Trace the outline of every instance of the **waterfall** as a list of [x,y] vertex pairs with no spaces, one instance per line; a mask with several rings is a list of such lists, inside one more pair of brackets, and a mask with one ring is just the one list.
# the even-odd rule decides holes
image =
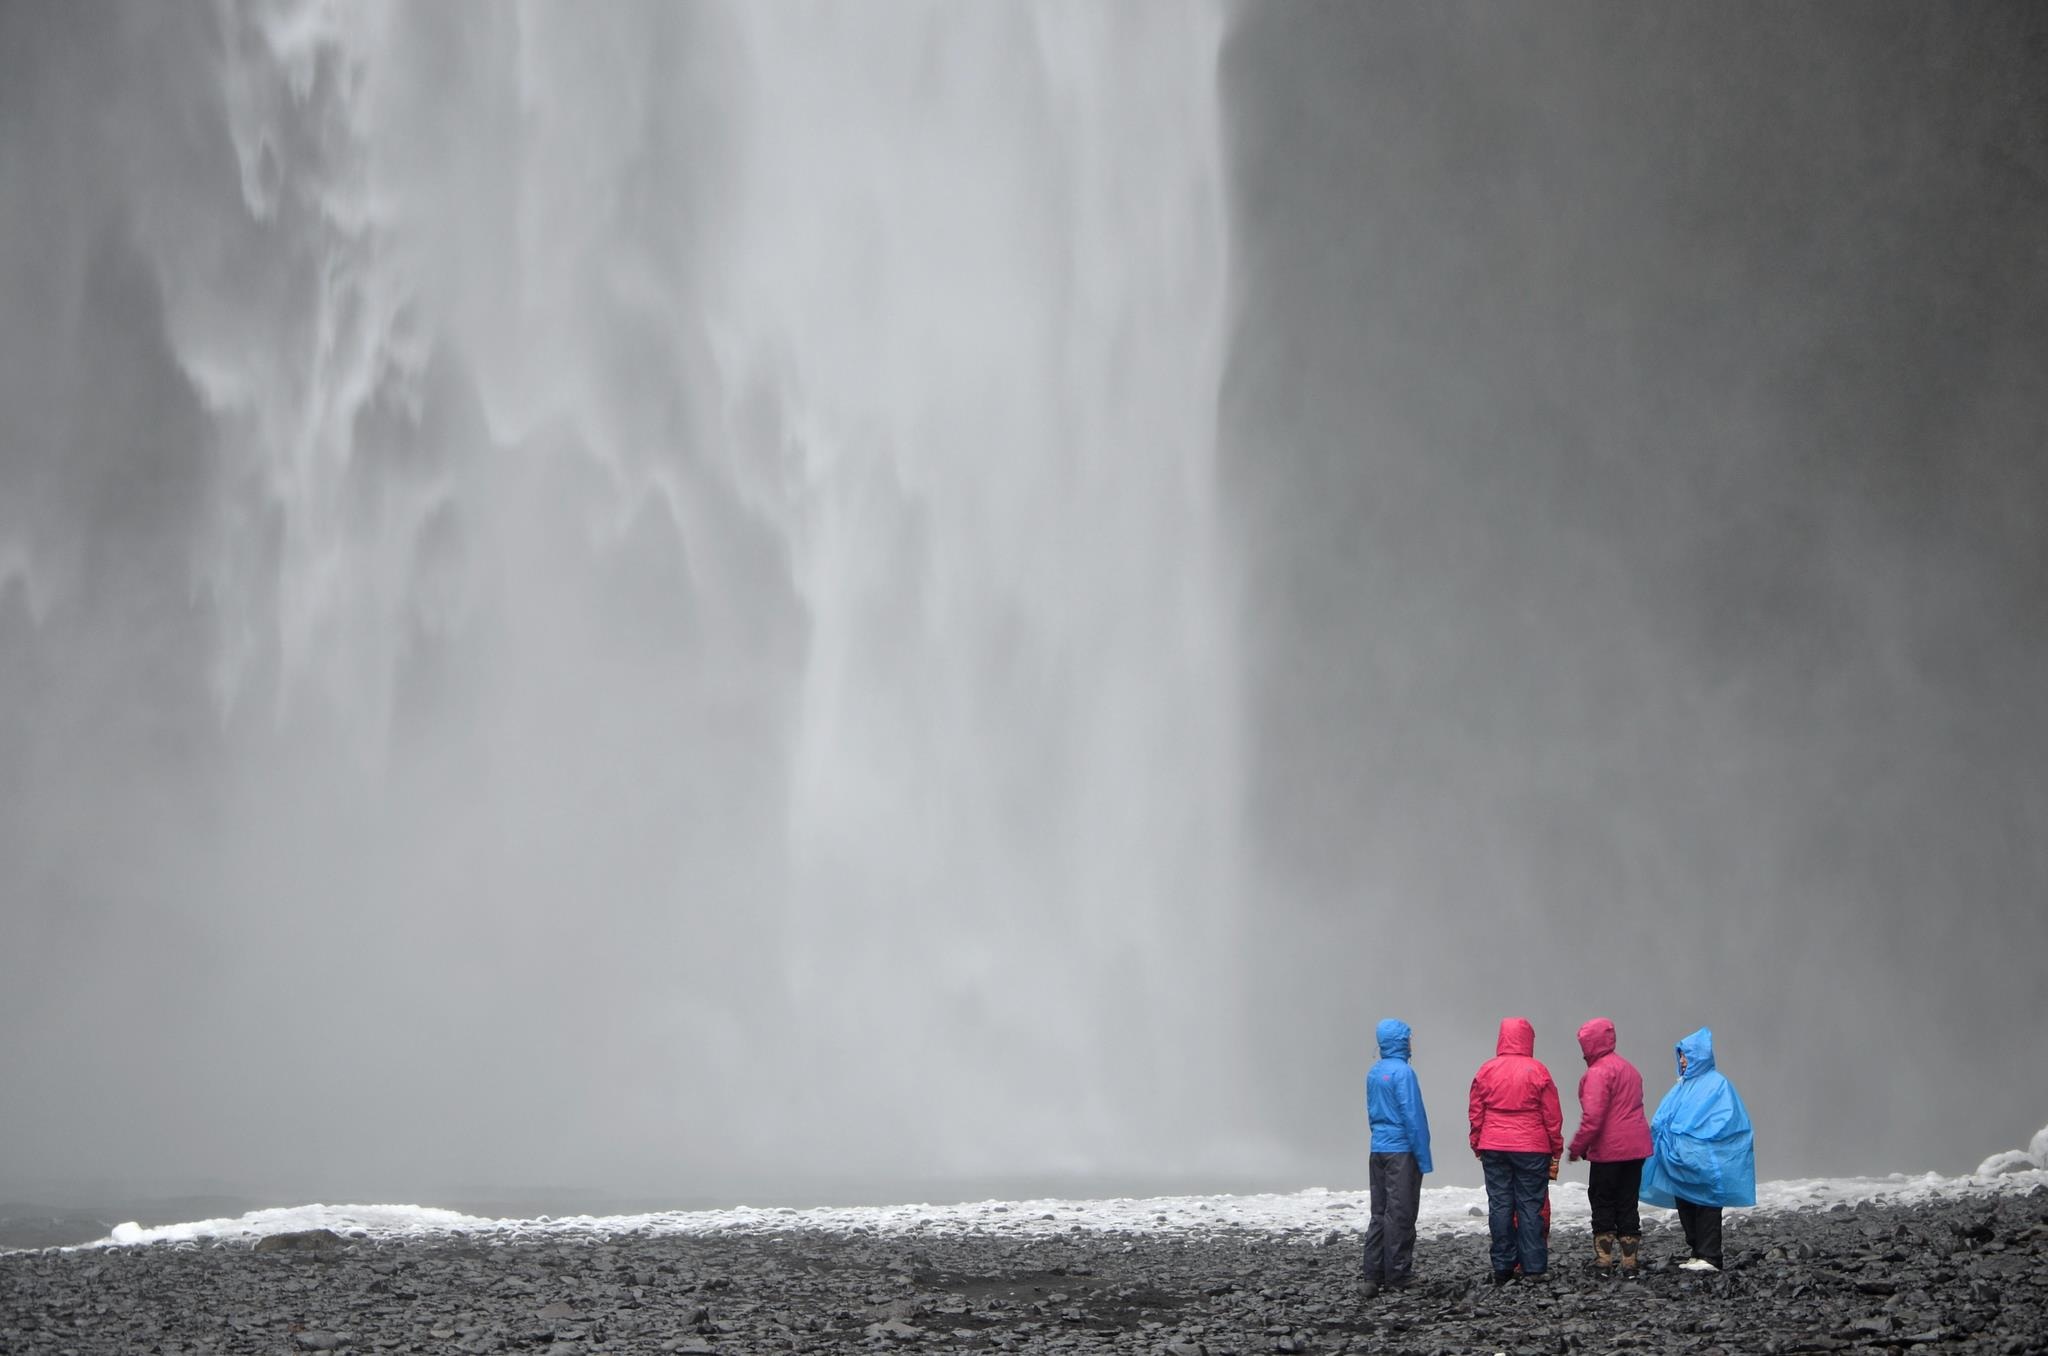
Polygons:
[[[51,382],[17,367],[7,510],[0,514],[0,636],[38,678],[8,678],[40,787],[101,806],[89,838],[40,838],[9,877],[58,915],[88,895],[123,936],[150,929],[163,977],[50,920],[43,935],[68,964],[108,963],[139,1006],[184,996],[106,1077],[195,1090],[225,1121],[144,1149],[107,1130],[92,1145],[166,1172],[294,1174],[310,1159],[348,1177],[680,1184],[833,1176],[1170,1170],[1221,1160],[1231,1126],[1239,717],[1230,547],[1219,531],[1213,449],[1227,289],[1216,65],[1223,17],[1206,5],[193,6],[127,11],[87,55],[130,74],[74,157],[98,157],[98,178],[28,146],[4,172],[40,187],[30,237],[0,268],[10,311],[51,321]],[[360,1102],[435,1101],[434,1123],[367,1139],[315,1125],[288,1147],[261,1069]],[[147,732],[95,721],[93,702],[150,708]],[[129,675],[109,696],[49,676],[102,667]],[[77,98],[53,76],[22,97],[59,114]],[[36,1146],[63,1139],[57,1111],[15,1125]]]
[[1183,1053],[1228,998],[1217,977],[1229,878],[1232,701],[1210,462],[1222,330],[1223,240],[1211,25],[1193,12],[939,7],[928,11],[809,11],[795,33],[782,12],[750,11],[751,82],[737,160],[743,185],[713,286],[711,345],[728,382],[759,392],[758,416],[738,456],[768,474],[810,632],[796,706],[790,811],[793,888],[783,945],[796,1011],[834,1033],[811,1051],[859,1065],[921,1120],[925,1088],[1007,1110],[1017,1143],[978,1160],[987,1169],[1040,1144],[1077,1156],[1128,1133],[1136,1093],[1143,1124],[1191,1105],[1174,1083],[1203,1076]]

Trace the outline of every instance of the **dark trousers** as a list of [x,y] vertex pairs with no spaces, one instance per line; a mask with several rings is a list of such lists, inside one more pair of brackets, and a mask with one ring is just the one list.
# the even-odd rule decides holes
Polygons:
[[1547,1190],[1549,1158],[1548,1154],[1482,1150],[1481,1157],[1488,1199],[1492,1270],[1497,1277],[1509,1275],[1518,1264],[1524,1276],[1538,1276],[1547,1272],[1547,1247],[1543,1233],[1542,1208]]
[[1390,1286],[1405,1286],[1411,1278],[1416,1225],[1422,1176],[1414,1153],[1371,1153],[1369,1162],[1370,1220],[1364,1243],[1363,1278]]
[[1692,1257],[1703,1259],[1720,1268],[1723,1262],[1722,1243],[1722,1207],[1701,1205],[1679,1198],[1675,1200],[1677,1212]]
[[1595,1235],[1608,1234],[1639,1236],[1641,1232],[1638,1198],[1644,1159],[1591,1163],[1588,1186],[1592,1230]]

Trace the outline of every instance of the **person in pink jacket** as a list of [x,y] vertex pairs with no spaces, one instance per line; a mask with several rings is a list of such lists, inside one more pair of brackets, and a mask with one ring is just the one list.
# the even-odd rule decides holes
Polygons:
[[1637,1068],[1618,1054],[1615,1027],[1609,1019],[1595,1017],[1578,1030],[1578,1040],[1588,1067],[1578,1083],[1581,1121],[1568,1149],[1571,1161],[1590,1160],[1588,1191],[1597,1271],[1603,1275],[1613,1275],[1617,1266],[1624,1277],[1633,1279],[1637,1273],[1641,1229],[1637,1202],[1642,1170],[1652,1148],[1650,1128],[1644,1112],[1642,1079]]
[[1558,1094],[1549,1070],[1534,1057],[1534,1028],[1525,1018],[1509,1017],[1500,1024],[1496,1056],[1481,1066],[1471,1085],[1469,1104],[1470,1145],[1482,1161],[1488,1197],[1493,1282],[1502,1285],[1519,1269],[1524,1279],[1539,1280],[1547,1274],[1547,1245],[1542,1232],[1542,1209],[1548,1185],[1564,1146]]

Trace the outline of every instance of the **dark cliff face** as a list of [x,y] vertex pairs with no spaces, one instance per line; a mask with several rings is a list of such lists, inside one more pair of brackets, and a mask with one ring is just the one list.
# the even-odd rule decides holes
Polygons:
[[1748,12],[1577,6],[1520,13],[1459,6],[1246,6],[1224,57],[1238,305],[1223,403],[1225,473],[1250,564],[1245,597],[1260,914],[1248,941],[1264,979],[1273,1097],[1319,1108],[1333,1158],[1349,1143],[1330,1075],[1388,1010],[1416,1023],[1423,1075],[1444,1116],[1502,1012],[1529,1011],[1543,1056],[1570,1063],[1570,1030],[1591,1013],[1612,1014],[1632,1058],[1711,1021],[1758,1120],[1765,1172],[1963,1168],[2039,1115],[2010,1079],[2039,1014],[2048,801],[2048,403],[2048,276],[2038,238],[2048,195],[2048,17],[2023,6]]

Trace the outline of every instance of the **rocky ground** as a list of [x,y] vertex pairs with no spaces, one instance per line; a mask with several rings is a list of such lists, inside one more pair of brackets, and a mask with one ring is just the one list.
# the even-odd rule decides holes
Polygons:
[[1492,1289],[1480,1236],[1423,1237],[1416,1285],[1404,1294],[1359,1298],[1356,1235],[1070,1233],[1051,1237],[781,1233],[490,1241],[450,1237],[395,1240],[302,1236],[297,1241],[0,1253],[0,1353],[554,1352],[559,1356],[642,1352],[1001,1351],[1517,1353],[1902,1351],[2048,1352],[2048,1187],[2029,1194],[1774,1215],[1729,1212],[1727,1273],[1703,1278],[1674,1269],[1683,1252],[1674,1225],[1647,1230],[1645,1275],[1629,1284],[1592,1275],[1589,1241],[1560,1231],[1550,1279]]

